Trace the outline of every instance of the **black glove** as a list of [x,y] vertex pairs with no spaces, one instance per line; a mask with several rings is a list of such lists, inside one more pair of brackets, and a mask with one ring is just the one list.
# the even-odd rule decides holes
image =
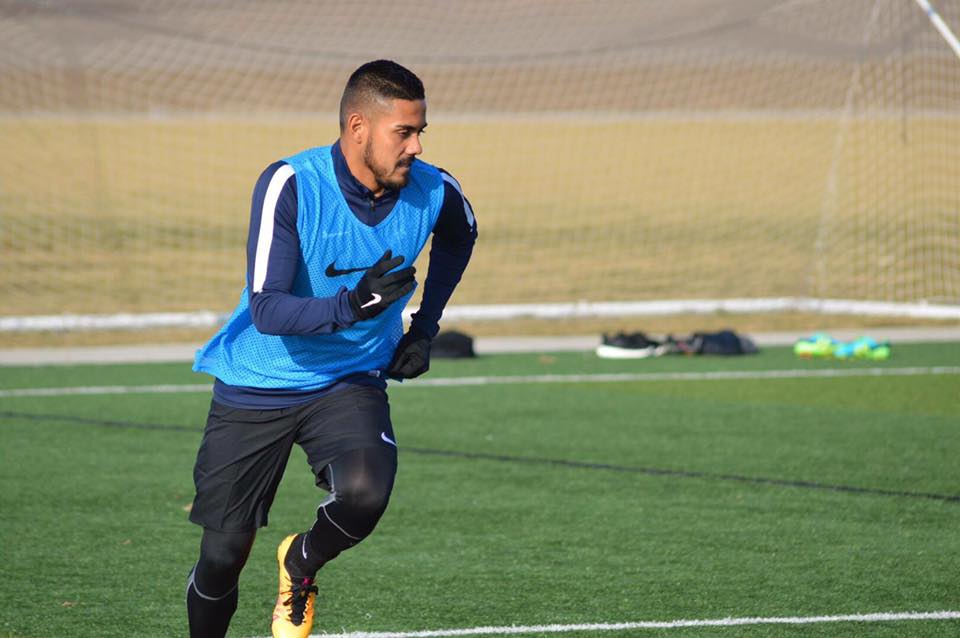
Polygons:
[[409,331],[401,338],[387,371],[388,376],[397,379],[410,379],[421,375],[429,370],[429,362],[431,343],[431,338],[412,326]]
[[354,290],[349,292],[348,298],[357,321],[368,319],[379,315],[392,303],[410,293],[414,288],[415,282],[414,278],[415,268],[411,266],[394,272],[388,272],[403,263],[404,256],[391,257],[392,251],[388,249],[379,260],[365,272]]

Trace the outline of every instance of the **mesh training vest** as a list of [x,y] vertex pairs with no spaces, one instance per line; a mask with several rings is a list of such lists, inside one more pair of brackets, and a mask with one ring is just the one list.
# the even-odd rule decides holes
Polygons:
[[[294,169],[298,195],[298,229],[303,263],[296,277],[291,293],[297,296],[330,297],[342,287],[355,288],[364,271],[333,277],[324,274],[330,264],[339,270],[370,267],[390,248],[394,256],[403,255],[406,261],[397,269],[412,265],[424,246],[437,220],[444,198],[443,180],[438,169],[421,161],[412,163],[409,181],[389,215],[375,227],[367,226],[357,219],[345,201],[336,180],[329,146],[305,150],[284,160]],[[309,390],[322,388],[349,374],[382,370],[387,367],[402,333],[402,312],[413,293],[395,302],[378,316],[330,334],[311,336],[280,336],[261,334],[253,324],[249,308],[248,284],[241,293],[238,306],[226,323],[196,355],[194,371],[209,373],[228,385]]]

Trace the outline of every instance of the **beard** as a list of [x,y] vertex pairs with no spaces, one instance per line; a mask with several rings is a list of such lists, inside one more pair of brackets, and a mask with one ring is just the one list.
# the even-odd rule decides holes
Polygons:
[[372,139],[370,139],[364,148],[362,158],[366,166],[372,173],[378,185],[387,190],[396,191],[401,189],[407,185],[410,173],[396,174],[397,170],[402,167],[408,167],[413,163],[413,158],[398,162],[391,170],[376,161]]

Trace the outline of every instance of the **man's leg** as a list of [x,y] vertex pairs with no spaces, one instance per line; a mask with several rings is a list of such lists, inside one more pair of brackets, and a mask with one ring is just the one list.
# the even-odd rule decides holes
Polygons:
[[189,520],[203,527],[199,559],[188,580],[187,603],[190,634],[193,638],[222,638],[237,604],[237,582],[253,543],[257,528],[266,525],[268,512],[283,474],[296,435],[297,421],[294,409],[248,410],[231,408],[212,401],[194,469],[196,492]]
[[273,626],[274,636],[296,638],[307,636],[312,625],[314,601],[317,589],[313,582],[317,570],[344,550],[356,544],[371,533],[385,510],[392,490],[397,466],[397,453],[386,394],[382,389],[366,386],[339,391],[304,408],[296,441],[304,448],[319,485],[330,489],[330,495],[318,508],[316,521],[307,532],[287,537],[277,550],[280,565],[280,584]]
[[237,607],[239,575],[249,555],[255,536],[255,532],[221,532],[205,528],[201,541],[200,556],[188,579],[187,588],[187,604],[190,633],[191,638],[220,638],[225,636],[231,618]]
[[327,466],[325,479],[331,490],[329,497],[319,506],[315,523],[306,533],[286,537],[278,549],[278,559],[280,563],[278,600],[274,611],[272,627],[275,638],[304,638],[309,635],[313,620],[315,598],[318,590],[314,582],[315,573],[322,565],[331,560],[344,550],[356,544],[371,533],[385,510],[393,484],[396,467],[396,450],[379,448],[362,448],[344,453]]
[[286,565],[292,574],[310,577],[324,564],[365,538],[372,532],[386,509],[393,486],[397,465],[397,456],[394,447],[381,446],[376,448],[363,448],[344,453],[327,466],[325,479],[332,492],[318,507],[316,520],[310,530],[298,536],[286,559]]

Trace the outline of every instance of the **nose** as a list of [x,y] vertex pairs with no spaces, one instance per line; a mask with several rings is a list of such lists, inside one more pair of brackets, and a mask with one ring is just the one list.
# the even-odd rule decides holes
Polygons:
[[419,137],[418,133],[417,135],[412,135],[406,149],[405,149],[408,155],[416,156],[421,154],[423,150]]

